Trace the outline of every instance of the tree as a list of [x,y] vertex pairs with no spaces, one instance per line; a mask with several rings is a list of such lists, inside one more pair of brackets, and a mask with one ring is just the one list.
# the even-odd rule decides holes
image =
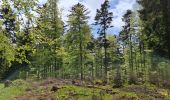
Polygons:
[[108,11],[110,6],[109,3],[109,1],[108,0],[104,0],[106,1],[102,4],[100,9],[97,9],[97,12],[95,18],[96,21],[95,25],[100,25],[99,32],[99,34],[101,38],[102,45],[104,48],[104,64],[105,72],[104,79],[107,79],[107,69],[108,63],[107,58],[108,60],[107,55],[107,49],[109,45],[106,35],[106,32],[108,28],[113,27],[111,26],[113,15],[113,13]]
[[[37,26],[35,29],[34,33],[36,33],[36,37],[38,38],[36,45],[37,52],[35,56],[35,62],[32,62],[36,65],[34,66],[39,65],[39,67],[37,68],[39,71],[39,73],[43,74],[43,76],[44,78],[49,77],[60,77],[59,73],[59,69],[62,69],[63,65],[63,57],[59,55],[61,55],[60,51],[63,47],[63,38],[62,38],[64,33],[63,28],[63,23],[61,19],[60,13],[58,9],[58,0],[48,0],[43,6],[39,6],[37,10],[37,12],[39,15],[37,22]],[[41,63],[42,62],[44,63]],[[44,67],[41,67],[42,66]]]
[[143,36],[143,40],[145,40],[147,46],[153,50],[154,50],[154,54],[157,54],[164,55],[164,57],[169,57],[169,46],[170,48],[169,43],[170,45],[168,38],[169,40],[170,35],[169,34],[169,29],[170,31],[169,24],[170,22],[168,16],[169,18],[170,12],[168,11],[169,9],[169,1],[165,0],[148,1],[146,0],[138,0],[138,2],[142,7],[143,8],[139,10],[140,18],[142,20],[143,28],[142,32],[144,33]]
[[[69,18],[68,22],[69,30],[68,28],[68,33],[66,35],[67,47],[68,51],[72,56],[74,59],[74,61],[79,61],[79,63],[77,63],[79,64],[73,63],[77,65],[73,65],[78,67],[75,70],[79,71],[78,70],[80,66],[80,75],[82,80],[83,78],[83,71],[84,61],[85,63],[84,59],[86,58],[86,51],[87,53],[86,48],[87,44],[90,40],[91,36],[90,31],[90,27],[89,27],[87,19],[90,17],[88,16],[89,12],[88,9],[85,8],[85,6],[79,3],[75,5],[71,8],[71,9],[70,13],[68,17]],[[77,66],[78,64],[79,66],[79,67]]]
[[6,75],[3,74],[10,69],[12,63],[15,59],[15,52],[14,47],[15,49],[14,45],[11,44],[10,39],[10,38],[6,36],[5,30],[1,27],[3,23],[0,21],[0,41],[1,39],[0,44],[0,63],[1,61],[0,66],[0,80],[4,78],[2,77]]
[[[138,3],[143,7],[138,11],[140,15],[139,16],[141,20],[142,24],[141,29],[142,34],[141,39],[143,43],[141,44],[145,44],[145,50],[148,49],[150,49],[151,50],[150,55],[151,63],[149,71],[149,81],[159,86],[163,83],[165,82],[165,81],[162,75],[166,71],[164,70],[168,70],[167,68],[163,68],[162,62],[167,63],[165,59],[166,58],[170,59],[169,58],[170,53],[169,52],[169,43],[170,45],[169,40],[170,36],[169,34],[170,30],[169,25],[170,27],[170,22],[169,18],[170,12],[169,13],[170,7],[169,9],[170,3],[168,0],[158,0],[154,1],[150,0],[151,1],[145,0],[138,0]],[[147,56],[143,57],[146,58],[146,57]],[[164,61],[162,60],[163,58],[164,60]],[[154,60],[157,59],[159,60]],[[166,80],[168,80],[167,78]]]
[[[5,29],[3,31],[3,35],[5,35],[7,40],[6,39],[6,43],[9,43],[9,47],[12,46],[11,51],[15,52],[14,57],[15,55],[15,59],[11,62],[10,67],[11,68],[7,70],[9,71],[15,67],[15,68],[20,67],[18,66],[16,67],[16,63],[27,63],[29,62],[26,62],[30,60],[28,56],[30,56],[29,55],[26,50],[27,48],[29,52],[30,47],[29,49],[28,45],[24,44],[22,46],[18,43],[22,41],[18,38],[19,34],[27,33],[26,32],[25,30],[27,30],[25,26],[26,24],[21,23],[23,20],[19,19],[21,18],[21,13],[27,17],[29,17],[31,16],[29,12],[29,10],[32,10],[29,7],[31,6],[31,7],[35,6],[31,3],[33,2],[29,2],[29,4],[30,6],[28,6],[28,2],[21,2],[17,0],[12,1],[4,0],[2,2],[2,8],[0,14],[0,18],[2,19],[3,23],[2,27],[3,26],[5,26]],[[24,27],[21,28],[21,26],[24,26]],[[27,39],[30,39],[28,36]],[[11,72],[7,72],[8,74]],[[12,55],[11,58],[13,58]],[[24,39],[26,38],[21,38]],[[6,48],[5,50],[7,51]],[[9,53],[10,54],[13,52]],[[28,25],[28,22],[27,24]]]
[[35,34],[33,32],[33,27],[35,26],[34,22],[35,18],[35,15],[31,13],[35,13],[36,8],[37,4],[37,0],[33,1],[30,0],[26,1],[15,0],[12,2],[17,16],[17,24],[16,43],[17,47],[16,52],[17,52],[16,56],[16,60],[18,63],[19,61],[18,66],[29,68],[29,65],[32,60],[33,52],[34,54],[35,44]]
[[[137,64],[137,50],[139,51],[137,47],[140,45],[141,46],[139,42],[138,41],[140,36],[137,31],[139,31],[137,22],[138,18],[134,17],[136,16],[135,13],[130,10],[127,10],[127,11],[124,15],[122,19],[125,23],[125,26],[124,24],[123,29],[121,33],[119,34],[121,42],[124,44],[122,44],[123,48],[123,53],[125,61],[125,63],[124,67],[128,65],[129,66],[129,82],[130,84],[134,84],[138,81],[137,80],[136,74],[139,68]],[[141,65],[142,65],[144,59],[143,58],[145,56],[140,56],[142,57]],[[144,47],[142,50],[142,54],[140,55],[144,54],[143,49],[144,51]],[[125,71],[125,73],[128,69],[124,68],[123,68]],[[140,68],[145,68],[145,66],[144,66]]]
[[16,30],[15,32],[16,24],[16,13],[14,13],[13,9],[11,7],[9,2],[8,1],[4,1],[4,0],[2,2],[2,6],[0,14],[0,19],[4,20],[3,21],[3,23],[5,27],[5,32],[6,30],[5,35],[9,38],[11,38],[9,39],[13,42],[15,42],[16,38]]

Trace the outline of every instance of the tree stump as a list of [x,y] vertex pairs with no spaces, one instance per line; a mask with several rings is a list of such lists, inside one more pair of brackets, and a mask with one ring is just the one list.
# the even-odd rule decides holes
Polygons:
[[4,83],[4,87],[8,87],[13,83],[9,80],[6,80]]

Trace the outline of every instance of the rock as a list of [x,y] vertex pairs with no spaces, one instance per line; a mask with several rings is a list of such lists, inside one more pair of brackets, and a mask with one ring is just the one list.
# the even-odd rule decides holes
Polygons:
[[4,83],[4,87],[8,87],[13,83],[9,80],[6,80]]
[[59,87],[55,86],[54,85],[51,89],[51,91],[55,92],[59,89],[61,89]]

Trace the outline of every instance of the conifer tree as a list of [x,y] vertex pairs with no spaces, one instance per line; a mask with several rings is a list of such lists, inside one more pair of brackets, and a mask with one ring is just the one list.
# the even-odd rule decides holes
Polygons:
[[[86,56],[85,54],[86,50],[87,43],[90,41],[91,36],[90,31],[90,27],[89,27],[87,19],[89,18],[88,13],[89,15],[89,12],[87,8],[85,8],[85,6],[79,3],[75,5],[71,8],[71,9],[70,13],[68,17],[69,18],[68,22],[68,26],[69,26],[68,32],[66,36],[68,45],[69,45],[69,51],[73,57],[74,54],[75,61],[76,61],[80,62],[76,65],[74,65],[78,67],[75,70],[81,69],[79,70],[80,72],[80,77],[82,80],[84,76],[83,75],[83,70],[84,62],[85,62],[84,60]],[[78,64],[79,66],[79,67],[77,66]]]
[[99,25],[100,26],[99,30],[99,34],[101,38],[100,37],[102,45],[104,48],[104,62],[103,60],[104,64],[104,68],[105,70],[104,75],[105,73],[104,77],[106,77],[103,79],[107,79],[107,73],[108,67],[107,69],[108,64],[107,51],[108,45],[109,47],[109,42],[106,36],[107,30],[107,29],[112,27],[111,22],[112,24],[113,13],[111,12],[109,12],[109,6],[110,8],[109,2],[108,0],[104,0],[106,1],[102,4],[100,9],[97,9],[96,15],[95,17],[95,21],[96,19],[95,25]]

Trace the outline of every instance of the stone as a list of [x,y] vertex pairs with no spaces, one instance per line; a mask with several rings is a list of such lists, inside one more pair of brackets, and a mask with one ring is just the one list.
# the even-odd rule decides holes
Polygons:
[[56,86],[52,86],[51,91],[55,92],[59,89],[61,89]]

